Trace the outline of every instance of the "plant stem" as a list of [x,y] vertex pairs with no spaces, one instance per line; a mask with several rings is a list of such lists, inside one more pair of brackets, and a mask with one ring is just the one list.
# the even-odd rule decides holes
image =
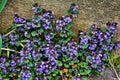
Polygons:
[[5,36],[7,36],[15,30],[14,28],[13,30],[12,30],[3,36],[7,37]]
[[116,76],[118,80],[120,80],[120,77],[119,77],[115,68],[111,61],[109,56],[108,55],[109,62],[114,71]]
[[7,48],[1,48],[1,50],[9,51],[17,53],[19,53],[21,52],[17,51]]

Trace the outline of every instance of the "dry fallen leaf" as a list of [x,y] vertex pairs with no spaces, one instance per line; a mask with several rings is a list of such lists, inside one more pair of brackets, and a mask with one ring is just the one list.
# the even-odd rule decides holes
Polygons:
[[77,64],[75,64],[71,66],[73,67],[71,68],[76,68],[77,66]]
[[63,69],[63,73],[68,73],[68,69]]

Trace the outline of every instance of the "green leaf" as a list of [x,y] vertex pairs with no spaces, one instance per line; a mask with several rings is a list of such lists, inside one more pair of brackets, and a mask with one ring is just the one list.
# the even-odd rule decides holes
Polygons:
[[26,37],[29,38],[31,37],[30,34],[27,34]]
[[41,13],[43,9],[39,7],[37,10],[39,10],[37,11]]
[[81,75],[86,75],[90,74],[91,70],[89,69],[81,69],[80,72]]
[[15,70],[19,72],[19,71],[22,69],[18,68]]
[[78,64],[80,67],[86,67],[88,63],[84,62],[82,62]]
[[46,77],[50,80],[52,79],[52,76],[50,75]]
[[77,56],[82,56],[84,54],[82,52],[78,52]]
[[64,64],[64,65],[67,69],[69,66],[69,64]]
[[68,29],[70,29],[73,25],[74,27],[74,23],[73,22],[69,22],[71,23],[68,23],[67,27],[68,25]]
[[36,36],[37,32],[36,31],[32,31],[31,34],[32,36]]
[[33,67],[33,64],[30,62],[28,66],[31,67]]
[[56,68],[54,71],[55,74],[58,74],[59,72],[58,68],[57,70]]
[[9,62],[6,62],[5,65],[8,66],[9,66]]
[[21,80],[21,77],[18,77],[17,80]]
[[20,42],[18,42],[20,41],[16,42],[16,44],[15,44],[17,47],[20,46]]
[[88,46],[88,44],[84,44],[84,48],[85,50]]
[[61,61],[57,61],[58,66],[62,66],[62,62]]
[[54,74],[51,75],[56,76],[57,74],[52,73]]
[[41,22],[39,21],[37,25],[37,27],[41,27]]
[[64,34],[62,33],[59,34],[61,35],[59,36],[64,37]]
[[19,42],[28,42],[28,40],[22,40]]
[[72,69],[69,69],[69,72],[72,73]]
[[9,80],[9,78],[4,78],[4,80]]
[[74,61],[70,61],[70,63],[68,64],[73,65],[74,63]]
[[33,80],[33,76],[31,76],[30,75],[29,80]]
[[89,55],[86,59],[86,62],[88,62],[92,59],[91,58]]
[[117,68],[120,72],[120,63],[118,66],[117,64]]
[[71,14],[72,10],[73,9],[69,9],[67,12],[69,13],[67,14]]
[[71,39],[70,35],[68,38],[67,36],[67,39],[65,41],[66,43],[70,41]]
[[62,58],[62,61],[65,62],[66,62],[65,58]]
[[15,24],[8,29],[15,29],[15,28],[23,26],[25,24]]
[[0,54],[1,54],[2,42],[2,38],[0,34]]
[[86,76],[84,76],[83,75],[82,80],[88,80]]
[[0,12],[2,12],[2,11],[5,6],[7,2],[7,0],[2,0],[2,2],[0,4]]
[[72,31],[74,30],[69,30],[67,33],[67,35],[72,36],[74,32]]
[[52,80],[59,80],[60,79],[59,76],[55,76],[55,79]]
[[13,26],[14,28],[19,27],[25,25],[23,24],[15,24],[15,26]]
[[73,12],[76,14],[77,14],[80,12],[78,11]]
[[104,71],[100,71],[102,72],[99,73],[101,76],[104,75]]
[[45,31],[41,28],[40,30],[42,34],[44,32]]

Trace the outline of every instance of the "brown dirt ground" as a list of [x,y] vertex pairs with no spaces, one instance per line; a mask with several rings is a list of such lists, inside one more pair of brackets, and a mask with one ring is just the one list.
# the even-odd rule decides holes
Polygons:
[[[74,19],[75,25],[73,28],[73,29],[75,32],[75,34],[77,34],[78,30],[80,30],[87,31],[90,26],[94,23],[99,27],[104,27],[106,22],[110,21],[114,21],[119,23],[119,25],[120,25],[120,0],[8,0],[7,4],[5,8],[0,15],[0,29],[2,29],[8,27],[12,25],[14,12],[16,12],[21,16],[27,18],[31,18],[32,12],[31,8],[33,3],[37,3],[36,2],[43,8],[54,11],[56,19],[59,17],[67,14],[66,10],[68,9],[71,3],[75,3],[78,4],[79,8],[79,13],[78,18]],[[117,37],[116,40],[120,40],[120,26],[118,27]],[[99,79],[97,78],[93,79],[89,79],[92,80],[116,80],[114,79],[104,79],[102,77]],[[116,51],[118,52],[114,54],[117,56],[120,55],[119,51]],[[75,35],[74,34],[74,38],[77,39],[77,35]],[[111,75],[106,76],[108,77]]]

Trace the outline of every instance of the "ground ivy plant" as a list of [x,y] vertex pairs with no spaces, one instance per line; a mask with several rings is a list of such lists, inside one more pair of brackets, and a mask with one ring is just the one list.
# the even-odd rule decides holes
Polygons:
[[14,23],[12,27],[6,28],[9,32],[5,34],[6,33],[1,33],[0,43],[2,46],[0,45],[0,48],[2,51],[0,55],[0,79],[3,80],[8,80],[12,79],[17,80],[61,80],[64,78],[66,78],[74,80],[86,80],[88,76],[92,75],[93,74],[99,74],[103,73],[108,63],[108,56],[111,55],[112,51],[120,48],[120,43],[118,40],[117,42],[113,41],[113,39],[117,30],[117,23],[115,22],[109,22],[107,23],[105,28],[102,29],[97,27],[94,23],[89,29],[88,33],[82,32],[84,31],[79,31],[78,37],[80,42],[76,42],[73,38],[73,30],[70,28],[74,26],[73,19],[75,17],[77,17],[78,11],[78,7],[77,5],[73,3],[68,10],[68,15],[63,16],[56,20],[54,17],[54,13],[53,12],[39,7],[38,4],[34,4],[32,8],[33,12],[33,15],[31,20],[21,17],[17,14],[15,12],[14,19]]

